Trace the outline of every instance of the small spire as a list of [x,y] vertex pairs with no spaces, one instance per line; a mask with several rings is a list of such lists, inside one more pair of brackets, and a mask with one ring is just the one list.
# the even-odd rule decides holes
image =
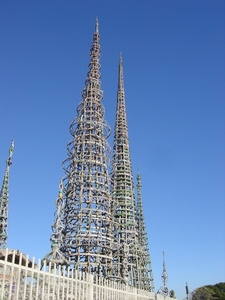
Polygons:
[[99,33],[99,27],[98,18],[96,18],[95,32],[98,33]]
[[166,269],[165,258],[165,254],[163,250],[163,271],[161,276],[163,283],[163,288],[162,286],[158,292],[159,293],[163,295],[163,296],[167,296],[168,294],[168,290],[167,283],[168,277]]
[[154,282],[152,270],[151,261],[148,243],[148,239],[145,222],[144,216],[144,212],[142,200],[141,189],[142,185],[141,182],[141,178],[139,166],[138,165],[137,182],[137,208],[136,206],[137,212],[137,221],[138,235],[138,239],[141,251],[140,253],[141,259],[143,262],[141,265],[141,287],[146,290],[153,292],[154,290]]
[[64,254],[64,253],[61,252],[62,242],[62,232],[63,228],[62,219],[62,211],[64,207],[63,194],[63,183],[62,179],[60,180],[58,197],[56,200],[56,204],[55,219],[52,226],[52,233],[50,238],[51,244],[51,251],[46,255],[42,261],[43,264],[45,260],[46,261],[46,265],[49,265],[49,263],[54,263],[58,266],[59,265],[68,265],[69,263],[67,259]]

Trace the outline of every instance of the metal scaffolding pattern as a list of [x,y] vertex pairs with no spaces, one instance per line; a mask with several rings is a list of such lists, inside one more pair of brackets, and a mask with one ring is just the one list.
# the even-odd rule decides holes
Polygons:
[[84,90],[82,92],[82,100],[77,109],[77,116],[72,122],[70,126],[70,132],[73,138],[71,142],[67,145],[68,158],[63,162],[63,167],[65,171],[64,186],[64,197],[65,205],[63,209],[63,220],[64,225],[63,236],[63,245],[61,249],[65,256],[69,258],[71,266],[79,271],[106,276],[111,274],[112,270],[112,250],[115,246],[112,231],[111,200],[110,187],[110,177],[108,173],[110,149],[107,139],[110,133],[110,127],[104,119],[104,108],[102,104],[103,93],[101,89],[100,72],[100,50],[99,39],[98,20],[96,20],[96,27],[93,37],[93,41],[90,52],[90,63]]
[[[117,101],[112,163],[110,166],[110,149],[107,139],[110,133],[110,128],[104,118],[105,111],[102,103],[103,93],[101,89],[100,60],[100,51],[98,21],[97,19],[90,54],[90,62],[84,89],[82,93],[82,100],[77,109],[77,116],[70,125],[70,131],[72,139],[67,146],[68,157],[63,163],[65,175],[59,186],[59,195],[56,201],[55,219],[52,226],[51,245],[51,250],[43,260],[43,264],[50,266],[52,264],[70,266],[70,269],[106,277],[149,292],[154,292],[154,287],[146,228],[144,220],[141,193],[141,179],[139,173],[137,179],[137,204],[135,200],[135,191],[130,154],[125,100],[122,55],[120,55],[118,80]],[[112,171],[109,175],[109,167],[112,167]]]
[[151,261],[148,243],[148,239],[146,227],[144,217],[144,212],[143,207],[141,190],[142,186],[141,181],[141,176],[139,171],[138,170],[137,179],[137,218],[138,234],[138,238],[139,244],[142,248],[141,257],[143,258],[140,260],[144,262],[140,269],[141,275],[141,288],[145,290],[147,290],[151,292],[154,292],[154,282],[152,270]]
[[9,172],[12,161],[11,159],[14,151],[14,140],[12,140],[10,149],[9,150],[9,155],[6,161],[6,169],[0,194],[0,249],[5,249],[7,245],[8,233],[8,210],[9,190]]
[[139,286],[138,258],[138,235],[136,223],[136,214],[133,175],[132,171],[129,145],[127,119],[126,114],[125,99],[123,73],[122,56],[120,54],[117,99],[116,118],[114,136],[113,159],[112,165],[113,169],[112,174],[112,192],[113,202],[116,208],[114,212],[116,231],[115,235],[119,242],[120,246],[119,250],[114,253],[114,263],[116,266],[117,276],[122,277],[124,281],[136,287]]

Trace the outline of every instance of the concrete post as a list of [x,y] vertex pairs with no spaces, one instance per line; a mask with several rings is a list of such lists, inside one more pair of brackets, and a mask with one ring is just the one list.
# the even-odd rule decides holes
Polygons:
[[94,299],[93,294],[93,276],[92,274],[88,274],[88,284],[89,282],[88,291],[88,298],[89,300],[93,300]]

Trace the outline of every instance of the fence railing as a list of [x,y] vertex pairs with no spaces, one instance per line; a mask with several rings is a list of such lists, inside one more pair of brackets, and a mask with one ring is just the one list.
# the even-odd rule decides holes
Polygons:
[[8,299],[13,300],[89,300],[143,300],[147,299],[152,300],[165,300],[165,298],[160,298],[160,295],[137,289],[119,282],[103,278],[98,276],[85,273],[80,273],[75,270],[64,267],[60,267],[56,268],[55,264],[49,266],[43,265],[41,271],[41,261],[40,259],[36,265],[34,258],[31,260],[21,252],[17,251],[5,249],[5,250],[0,251],[0,299],[4,300]]

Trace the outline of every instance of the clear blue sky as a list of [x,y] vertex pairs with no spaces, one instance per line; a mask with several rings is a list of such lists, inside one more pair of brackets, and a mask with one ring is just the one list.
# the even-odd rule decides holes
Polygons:
[[188,282],[190,291],[202,285],[225,281],[225,86],[225,2],[220,0],[158,1],[144,0],[94,1],[25,0],[21,1],[1,0],[0,5],[0,138],[0,175],[2,180],[11,139],[16,139],[10,178],[9,233],[8,247],[18,249],[31,256],[42,258],[50,249],[50,236],[59,181],[63,174],[61,163],[67,157],[66,145],[70,139],[69,124],[76,115],[76,108],[81,99],[81,95],[88,68],[89,54],[96,17],[99,18],[102,54],[102,88],[104,92],[103,102],[106,109],[106,119],[114,129],[119,53],[123,53],[125,88],[131,156],[135,178],[139,164],[142,177],[144,207],[156,290],[161,286],[162,254],[164,249],[168,274],[168,289],[174,289],[179,300],[185,297],[184,283]]

